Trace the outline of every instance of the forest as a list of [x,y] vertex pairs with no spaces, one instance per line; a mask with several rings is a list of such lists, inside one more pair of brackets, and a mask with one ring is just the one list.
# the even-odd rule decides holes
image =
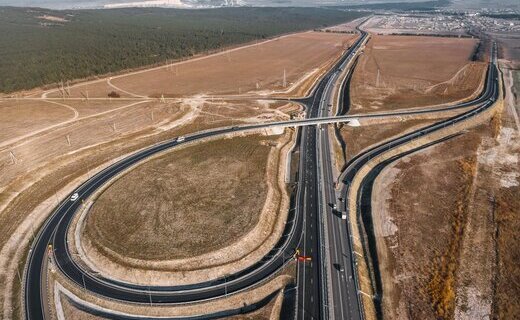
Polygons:
[[92,77],[188,57],[217,50],[234,45],[271,37],[281,34],[333,25],[352,20],[368,13],[322,8],[255,8],[249,7],[188,10],[183,9],[141,8],[101,10],[54,10],[34,8],[0,7],[0,92],[6,93],[54,84],[59,82]]

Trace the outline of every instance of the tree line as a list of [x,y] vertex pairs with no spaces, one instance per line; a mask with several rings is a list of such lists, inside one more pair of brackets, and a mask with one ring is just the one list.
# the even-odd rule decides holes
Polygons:
[[84,78],[160,63],[167,60],[186,58],[196,54],[220,49],[228,46],[266,38],[285,33],[324,27],[352,20],[368,13],[364,13],[322,8],[230,8],[193,10],[150,8],[140,8],[101,10],[70,10],[58,11],[36,8],[0,7],[0,82],[0,92],[12,92],[80,78]]

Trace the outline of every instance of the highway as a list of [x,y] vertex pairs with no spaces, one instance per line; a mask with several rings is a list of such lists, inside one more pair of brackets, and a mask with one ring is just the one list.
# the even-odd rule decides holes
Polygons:
[[[159,152],[187,143],[213,136],[222,135],[240,131],[255,130],[276,126],[290,126],[305,125],[307,120],[288,122],[238,126],[207,131],[186,136],[185,141],[179,142],[175,139],[163,142],[137,152],[115,163],[91,177],[72,192],[54,211],[39,231],[31,247],[26,264],[24,293],[25,299],[25,312],[28,319],[44,319],[43,289],[47,287],[42,282],[45,262],[51,257],[58,270],[77,285],[94,294],[116,300],[148,304],[181,303],[207,300],[246,290],[272,276],[286,264],[291,261],[303,233],[303,242],[311,245],[304,247],[309,250],[314,242],[311,238],[308,242],[306,236],[312,237],[316,224],[313,223],[316,202],[315,137],[315,127],[303,127],[301,134],[301,165],[295,209],[290,214],[282,238],[266,257],[252,266],[236,274],[208,282],[182,286],[142,286],[115,281],[83,269],[72,257],[67,244],[67,231],[74,216],[83,202],[100,187],[114,176],[142,160]],[[335,66],[317,83],[310,96],[299,102],[307,104],[307,118],[312,118],[317,116],[322,94],[331,77],[344,62],[352,56],[356,45],[345,53]],[[314,301],[314,296],[319,297],[319,281],[310,280],[319,274],[319,267],[308,269],[307,273],[314,276],[304,277],[312,282],[312,286],[303,286],[308,294],[306,298],[309,302],[305,308],[309,310],[305,317],[318,318],[322,305]],[[73,202],[69,200],[72,193],[78,193],[79,198]],[[329,119],[323,121],[339,121]],[[313,125],[312,121],[306,125]],[[315,261],[319,261],[318,255]]]
[[[347,225],[328,205],[337,202],[338,196],[334,188],[327,128],[319,129],[314,125],[346,121],[359,117],[378,117],[392,115],[404,115],[427,112],[433,110],[420,110],[369,115],[330,117],[328,106],[334,85],[338,81],[339,71],[352,59],[367,35],[363,34],[326,75],[317,83],[309,97],[297,101],[306,106],[306,119],[221,128],[187,135],[184,141],[168,140],[137,152],[115,163],[91,177],[70,194],[54,211],[41,228],[32,245],[27,259],[24,290],[26,318],[31,319],[44,319],[43,291],[44,265],[50,255],[60,272],[77,285],[94,294],[116,300],[147,304],[182,303],[207,300],[246,290],[270,278],[293,259],[294,252],[299,248],[302,255],[311,257],[311,261],[298,263],[297,296],[295,315],[296,319],[362,319],[362,312],[358,298],[351,247]],[[67,245],[67,231],[82,202],[114,176],[146,158],[179,145],[210,137],[244,131],[263,129],[276,126],[289,127],[302,126],[300,133],[300,159],[294,207],[291,211],[282,237],[274,248],[259,262],[233,275],[207,282],[181,286],[143,286],[115,281],[83,269],[72,257]],[[489,70],[485,92],[474,101],[456,105],[449,108],[462,108],[478,103],[477,107],[462,114],[464,118],[454,117],[373,148],[352,160],[340,178],[345,184],[340,191],[341,196],[347,194],[348,181],[367,160],[374,156],[424,134],[430,133],[452,123],[465,119],[487,108],[496,96],[496,71],[493,65]],[[75,201],[68,200],[72,193],[79,193],[79,199]]]
[[[349,187],[357,172],[369,161],[375,157],[409,142],[471,118],[493,106],[499,95],[497,62],[496,57],[497,51],[495,43],[491,51],[490,61],[486,77],[486,82],[483,92],[476,100],[462,104],[467,107],[473,103],[474,107],[469,110],[452,117],[377,145],[356,156],[348,162],[339,179],[341,183],[340,194],[348,201]],[[380,303],[383,295],[377,260],[376,241],[371,228],[372,224],[371,217],[371,199],[373,182],[381,170],[389,164],[406,155],[451,138],[447,136],[433,141],[425,145],[397,155],[381,163],[372,169],[364,178],[356,196],[357,215],[361,220],[360,224],[366,233],[367,243],[363,242],[364,254],[357,254],[351,251],[351,259],[355,264],[357,259],[365,259],[366,265],[372,265],[374,270],[371,281],[375,295],[374,299],[377,316],[382,318],[382,311]],[[342,210],[348,211],[347,201],[343,201]],[[348,226],[356,222],[348,221]]]
[[[307,136],[302,142],[305,147],[305,160],[303,180],[304,195],[303,210],[302,214],[305,220],[303,234],[303,240],[300,245],[301,254],[312,259],[310,261],[298,263],[297,290],[297,299],[298,303],[295,312],[295,319],[329,319],[328,296],[327,264],[325,263],[327,254],[322,240],[324,231],[322,222],[323,214],[321,207],[319,189],[322,174],[318,158],[318,146],[321,142],[319,138],[320,129],[313,127],[305,127],[302,132],[302,137]],[[345,59],[339,62],[323,80],[312,100],[307,99],[306,104],[310,113],[307,117],[326,119],[328,115],[330,97],[333,93],[334,85],[339,79],[340,73],[356,54],[357,51],[368,37],[367,33],[362,32],[360,37],[347,53]]]
[[[317,138],[316,151],[318,155],[316,160],[318,172],[318,201],[319,231],[322,277],[321,281],[323,298],[322,305],[323,319],[362,319],[352,265],[348,233],[346,229],[346,223],[342,221],[340,212],[334,208],[341,208],[334,186],[335,179],[332,170],[333,166],[330,147],[328,125],[320,125],[317,131]],[[343,83],[338,75],[331,79],[322,98],[321,103],[319,118],[331,117],[334,94],[339,84],[339,101],[343,101],[345,93]],[[354,61],[347,73],[345,81],[352,75],[356,63]],[[362,35],[360,44],[367,39],[368,34],[360,30]],[[337,113],[347,112],[342,105],[337,107]],[[336,119],[351,118],[350,116],[335,116]],[[342,69],[346,68],[345,64]]]
[[[335,180],[332,171],[332,165],[328,130],[328,126],[324,125],[317,133],[317,165],[319,173],[318,196],[319,200],[319,218],[322,225],[320,229],[322,268],[327,276],[322,276],[322,291],[324,295],[330,295],[323,301],[325,316],[330,319],[364,319],[354,262],[364,254],[353,251],[349,229],[349,223],[341,219],[341,212],[347,212],[347,200],[348,185],[357,171],[368,161],[379,154],[422,136],[469,118],[487,109],[496,101],[498,93],[497,86],[496,55],[492,51],[490,64],[487,74],[483,90],[477,98],[473,100],[440,108],[429,108],[376,114],[340,116],[335,118],[375,118],[381,116],[412,115],[435,112],[442,112],[471,107],[472,109],[461,114],[377,146],[358,156],[348,163],[339,180],[341,187],[337,193],[334,187]],[[379,172],[386,165],[400,157],[395,157],[374,169],[363,182],[358,200],[358,205],[365,224],[371,225],[370,217],[371,185]],[[325,91],[320,110],[320,118],[330,117],[328,105],[332,103],[332,89]],[[348,112],[348,90],[341,85],[341,93],[337,113],[344,114]],[[377,275],[377,255],[375,249],[374,238],[367,246],[370,256],[375,257],[374,267]],[[382,293],[379,280],[374,279],[377,299],[381,299]],[[353,70],[349,70],[343,84],[348,83]]]

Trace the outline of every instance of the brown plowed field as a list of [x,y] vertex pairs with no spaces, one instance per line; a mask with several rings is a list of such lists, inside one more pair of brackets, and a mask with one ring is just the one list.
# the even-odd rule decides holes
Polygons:
[[352,112],[367,112],[400,109],[441,104],[456,101],[467,98],[474,94],[477,89],[484,74],[485,64],[480,62],[471,62],[470,59],[478,40],[451,38],[403,36],[373,36],[368,43],[364,53],[361,57],[354,73],[351,85]]
[[[128,96],[127,92],[138,95],[159,97],[163,95],[167,97],[190,96],[200,94],[242,94],[250,92],[269,94],[274,90],[283,90],[307,76],[317,77],[322,68],[338,58],[346,47],[354,41],[355,35],[338,34],[319,32],[307,32],[287,36],[255,45],[248,46],[217,54],[194,59],[168,66],[132,73],[112,78],[111,83],[122,90],[114,89],[108,85],[106,80],[84,85],[73,86],[70,90],[71,96],[82,96],[86,91],[88,86],[89,97],[106,97],[108,93],[113,90],[124,96]],[[283,80],[284,68],[286,73],[286,88],[283,87]],[[61,96],[58,92],[48,96]]]

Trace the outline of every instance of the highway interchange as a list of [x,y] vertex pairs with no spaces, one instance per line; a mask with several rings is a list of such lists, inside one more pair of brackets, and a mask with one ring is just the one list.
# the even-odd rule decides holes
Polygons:
[[[68,197],[59,205],[41,228],[31,247],[24,277],[25,311],[28,319],[41,319],[45,318],[44,281],[46,271],[44,267],[50,256],[60,272],[77,285],[94,294],[111,299],[144,304],[171,304],[201,301],[247,290],[271,278],[292,260],[296,249],[312,260],[297,263],[296,301],[293,315],[297,319],[363,319],[363,307],[359,297],[360,293],[356,280],[355,262],[357,258],[352,249],[349,225],[337,212],[347,210],[345,201],[338,201],[347,197],[349,182],[360,168],[370,159],[388,150],[395,148],[412,140],[469,118],[490,107],[497,98],[497,73],[494,58],[490,65],[484,90],[475,100],[442,108],[390,112],[367,115],[331,115],[329,105],[333,103],[334,94],[343,78],[343,71],[353,62],[369,35],[360,30],[361,35],[353,46],[349,48],[335,66],[318,81],[309,97],[297,101],[306,107],[306,119],[300,120],[237,126],[217,129],[187,135],[184,141],[168,140],[137,152],[97,173],[73,191],[79,195],[79,200],[70,201]],[[250,267],[235,274],[208,282],[182,286],[141,286],[105,278],[86,269],[73,258],[67,244],[67,231],[82,202],[113,177],[135,164],[159,152],[209,137],[222,136],[240,131],[253,131],[277,126],[282,127],[299,127],[299,166],[297,184],[291,211],[282,237],[274,248],[260,261]],[[349,121],[356,118],[398,116],[470,108],[471,110],[374,147],[353,158],[347,165],[339,179],[341,188],[336,188],[332,165],[328,128],[326,124]],[[365,180],[358,199],[362,219],[368,218],[370,208],[367,204],[374,177],[389,161],[374,169],[372,176]],[[215,318],[247,311],[242,308],[217,314],[194,317],[204,319]],[[367,254],[363,257],[368,260],[374,253],[367,243]],[[341,108],[345,114],[348,110],[348,97]],[[260,303],[255,306],[248,306],[248,311],[264,304]],[[337,204],[338,210],[333,210],[333,204]],[[381,293],[376,284],[375,293]],[[119,317],[132,320],[135,317]]]

